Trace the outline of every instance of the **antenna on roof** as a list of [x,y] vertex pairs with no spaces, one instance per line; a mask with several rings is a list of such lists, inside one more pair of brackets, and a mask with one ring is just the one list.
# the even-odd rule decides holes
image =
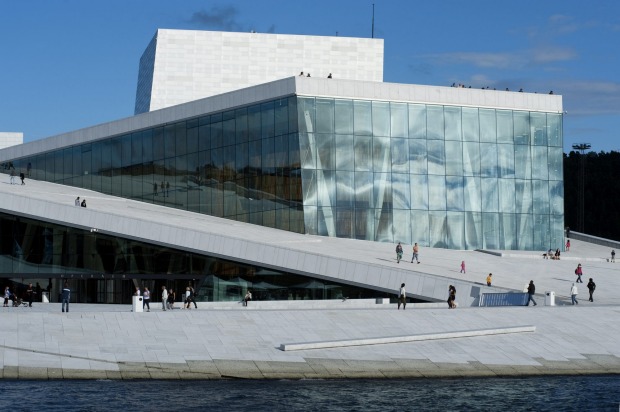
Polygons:
[[374,38],[374,8],[375,4],[373,2],[372,7],[372,25],[371,38]]

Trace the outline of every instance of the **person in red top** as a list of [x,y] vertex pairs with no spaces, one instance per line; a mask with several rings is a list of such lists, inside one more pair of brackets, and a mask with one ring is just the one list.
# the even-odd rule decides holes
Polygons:
[[569,238],[566,242],[566,248],[565,248],[567,252],[570,250],[570,240]]
[[581,264],[578,264],[577,268],[575,270],[575,275],[577,275],[577,278],[576,283],[583,283],[582,279],[581,281],[581,277],[583,274]]

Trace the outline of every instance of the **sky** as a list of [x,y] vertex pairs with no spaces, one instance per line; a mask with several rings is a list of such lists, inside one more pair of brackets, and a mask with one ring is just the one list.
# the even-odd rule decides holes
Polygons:
[[250,31],[289,34],[359,37],[371,37],[373,33],[372,17],[374,3],[374,37],[384,39],[384,82],[448,86],[457,82],[476,89],[485,87],[543,93],[553,92],[564,97],[564,151],[569,152],[573,144],[589,143],[595,152],[620,151],[620,0],[530,0],[508,1],[486,0],[278,0],[227,1],[191,0],[0,0],[0,132],[23,132],[27,142],[133,115],[140,56],[158,28],[227,31]]

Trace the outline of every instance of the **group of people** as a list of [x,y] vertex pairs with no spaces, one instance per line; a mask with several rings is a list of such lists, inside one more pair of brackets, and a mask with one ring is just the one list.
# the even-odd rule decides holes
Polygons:
[[85,198],[84,200],[83,198],[80,202],[80,198],[79,196],[75,199],[74,203],[76,207],[81,207],[79,206],[86,208],[87,206]]
[[[175,309],[176,295],[175,291],[171,288],[167,290],[166,286],[162,286],[162,292],[161,296],[162,308],[163,311]],[[191,284],[186,287],[184,296],[183,309],[190,309],[192,303],[197,310],[196,295],[196,291]],[[143,296],[143,310],[146,305],[148,313],[150,310],[150,293],[146,287],[145,289],[145,293]],[[148,301],[145,296],[148,291]]]
[[13,292],[9,286],[6,286],[4,292],[4,302],[3,307],[10,307],[9,302],[10,300],[13,306],[19,306],[22,304],[28,305],[26,306],[31,307],[34,300],[41,296],[41,288],[38,282],[36,288],[30,282],[27,287],[20,293],[21,297],[17,294]]
[[[545,259],[560,260],[561,252],[559,248],[555,250],[555,252],[551,249],[550,249],[545,253],[543,253],[543,258]],[[568,247],[570,247],[570,243],[569,242]]]
[[[166,181],[167,182],[162,181],[160,186],[161,190],[161,193],[163,197],[168,197],[169,195],[170,187],[170,183]],[[153,194],[158,197],[158,186],[157,182],[153,182]]]
[[[418,243],[415,243],[412,248],[412,256],[411,263],[413,263],[415,259],[415,261],[419,264],[420,263],[419,258],[419,248]],[[396,253],[397,263],[400,263],[400,260],[402,260],[403,254],[403,248],[400,242],[399,242],[396,247]]]
[[[11,169],[10,176],[10,183],[11,185],[15,184],[15,180],[16,174],[15,169]],[[25,185],[25,175],[22,171],[19,175],[19,176],[21,180],[21,185]]]

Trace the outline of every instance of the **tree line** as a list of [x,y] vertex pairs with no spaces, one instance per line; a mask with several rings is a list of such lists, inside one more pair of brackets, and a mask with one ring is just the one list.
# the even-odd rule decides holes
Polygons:
[[579,184],[580,170],[580,162],[584,160],[584,233],[613,240],[620,240],[620,180],[615,173],[620,173],[620,152],[615,151],[598,153],[594,152],[585,153],[582,160],[581,153],[575,151],[565,154],[563,162],[564,170],[564,181],[565,225],[574,230],[579,230],[580,210]]

